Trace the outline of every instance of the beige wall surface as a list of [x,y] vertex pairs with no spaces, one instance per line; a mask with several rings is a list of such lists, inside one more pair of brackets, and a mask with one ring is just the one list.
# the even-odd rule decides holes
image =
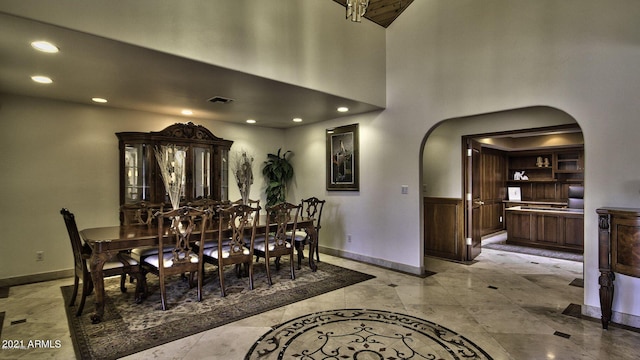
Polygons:
[[[409,155],[400,172],[408,174],[410,188],[417,188],[419,179],[420,144],[425,134],[442,120],[540,105],[559,109],[575,119],[584,131],[586,166],[585,221],[584,304],[598,310],[597,217],[594,209],[605,206],[640,207],[640,167],[635,150],[640,131],[638,94],[640,90],[640,73],[636,70],[640,59],[640,28],[636,25],[640,15],[640,2],[624,0],[609,1],[586,0],[494,0],[482,1],[464,0],[448,2],[428,0],[414,2],[387,31],[387,110],[381,115],[380,130],[392,136],[405,138],[403,149]],[[617,291],[613,311],[640,316],[640,303],[633,298],[640,290],[640,279],[618,276],[616,280]],[[408,229],[400,238],[406,239],[421,236]],[[408,209],[408,213],[419,213],[418,205]]]
[[[0,279],[71,269],[73,263],[70,244],[59,209],[66,207],[75,214],[79,228],[117,225],[119,221],[119,162],[118,140],[114,133],[125,131],[159,131],[174,123],[191,121],[208,128],[217,136],[234,141],[231,154],[243,149],[254,155],[254,172],[258,174],[267,153],[276,152],[282,145],[284,130],[230,124],[190,118],[172,117],[150,113],[120,110],[98,106],[82,105],[17,96],[0,94],[0,165],[4,169],[1,184],[4,205],[0,213],[2,236],[0,240]],[[263,176],[257,175],[251,188],[251,197],[265,200]],[[240,199],[238,188],[230,177],[230,199]],[[36,251],[44,251],[44,261],[36,261]]]

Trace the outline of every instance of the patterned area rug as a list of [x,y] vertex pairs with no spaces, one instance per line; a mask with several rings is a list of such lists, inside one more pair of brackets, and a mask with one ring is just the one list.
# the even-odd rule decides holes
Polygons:
[[387,311],[360,309],[346,309],[320,312],[303,316],[276,326],[260,338],[248,352],[245,359],[427,359],[493,359],[489,354],[464,337],[444,327],[429,321],[407,315]]
[[[129,292],[122,294],[119,289],[119,278],[106,279],[105,286],[107,298],[103,320],[100,324],[91,324],[90,315],[93,311],[94,295],[87,298],[83,314],[79,317],[75,317],[76,307],[65,306],[75,350],[78,359],[115,359],[276,308],[370,279],[374,276],[325,263],[319,263],[317,272],[311,272],[307,265],[296,271],[296,280],[290,280],[288,262],[283,259],[281,268],[277,273],[271,264],[273,286],[268,285],[263,261],[254,265],[254,291],[249,290],[249,281],[247,277],[237,278],[234,266],[227,266],[225,281],[227,296],[222,299],[215,268],[206,274],[202,302],[196,302],[196,288],[189,289],[188,283],[178,277],[167,280],[168,311],[161,310],[158,278],[151,274],[147,275],[149,293],[147,298],[142,304],[135,304],[132,284],[128,284]],[[65,303],[68,304],[72,291],[72,286],[61,287]],[[75,303],[79,305],[80,293]]]

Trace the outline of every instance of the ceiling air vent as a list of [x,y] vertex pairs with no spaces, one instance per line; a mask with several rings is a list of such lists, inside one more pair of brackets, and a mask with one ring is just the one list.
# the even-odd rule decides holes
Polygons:
[[235,100],[232,99],[219,96],[215,96],[207,100],[212,103],[217,103],[226,104],[231,102]]

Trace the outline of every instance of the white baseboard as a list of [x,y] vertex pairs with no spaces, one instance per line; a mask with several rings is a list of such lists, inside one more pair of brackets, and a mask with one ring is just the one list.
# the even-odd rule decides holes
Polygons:
[[71,277],[75,274],[73,269],[68,269],[66,270],[62,270],[44,273],[21,276],[10,278],[0,279],[0,287],[7,287],[47,281],[54,280]]
[[[613,311],[612,312],[611,322],[636,328],[640,328],[640,316],[634,315]],[[601,308],[587,305],[582,305],[582,313],[583,315],[598,319],[601,319]]]

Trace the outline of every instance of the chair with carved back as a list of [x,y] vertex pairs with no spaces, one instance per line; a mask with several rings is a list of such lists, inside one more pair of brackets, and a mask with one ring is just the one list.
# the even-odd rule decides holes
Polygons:
[[[174,210],[156,214],[159,241],[156,254],[145,257],[142,264],[145,270],[159,276],[162,309],[167,310],[166,287],[166,280],[168,276],[190,273],[190,284],[193,288],[193,277],[197,274],[197,301],[202,301],[202,292],[203,276],[201,272],[202,266],[202,247],[197,251],[193,251],[195,242],[204,240],[209,211],[184,206]],[[166,249],[171,249],[168,253]]]
[[125,204],[121,205],[122,221],[123,225],[132,225],[136,224],[145,225],[152,225],[154,221],[154,214],[159,211],[162,212],[166,204],[162,203],[151,203],[144,201],[140,202],[131,204]]
[[[248,199],[247,199],[246,203],[242,200],[244,199],[239,199],[235,201],[232,203],[236,205],[243,204],[253,207],[256,208],[260,208],[260,200]],[[249,235],[245,233],[245,243],[248,244],[249,240]],[[255,263],[256,262],[260,259],[256,255]],[[247,220],[251,220],[250,218]]]
[[[301,216],[305,218],[310,218],[314,219],[314,226],[316,233],[315,255],[318,263],[320,261],[319,256],[318,243],[322,212],[326,200],[321,200],[316,197],[310,197],[310,198],[301,200],[302,211],[301,212]],[[305,229],[300,229],[295,231],[295,239],[294,237],[296,251],[298,256],[298,270],[301,266],[301,262],[304,257],[303,253],[304,247],[308,242],[310,236]]]
[[[244,205],[248,205],[252,207],[260,207],[260,200],[248,199],[246,204]],[[239,199],[235,201],[232,203],[237,205],[240,204],[244,204],[243,199]]]
[[[121,211],[123,215],[123,225],[137,225],[156,226],[157,223],[155,214],[164,212],[166,204],[162,203],[155,204],[142,201],[134,204],[126,204],[121,206]],[[155,247],[147,247],[135,248],[131,250],[132,257],[142,263],[145,257],[157,254],[158,249]]]
[[[80,278],[82,281],[82,291],[80,303],[76,312],[76,317],[82,314],[86,298],[93,290],[93,283],[88,262],[91,256],[91,248],[87,245],[83,243],[78,230],[74,214],[64,207],[60,212],[64,219],[65,224],[70,240],[73,252],[74,262],[74,286],[72,295],[69,306],[74,306],[78,291]],[[144,296],[145,286],[144,278],[141,271],[139,262],[124,253],[118,253],[114,258],[106,262],[103,267],[103,277],[121,276],[121,291],[126,292],[124,277],[129,274],[137,279],[136,292],[135,298],[139,299]]]
[[205,262],[212,264],[217,265],[222,298],[226,295],[224,283],[224,270],[226,265],[236,265],[236,271],[240,277],[239,266],[243,264],[248,273],[250,290],[253,290],[253,245],[256,234],[256,227],[258,220],[258,213],[261,208],[255,208],[242,204],[236,204],[229,207],[219,209],[218,232],[218,244],[210,248],[205,248],[203,254]]
[[[233,204],[228,200],[222,200],[202,199],[200,200],[196,200],[190,203],[190,205],[196,208],[209,211],[209,216],[207,222],[207,226],[208,230],[217,230],[218,224],[219,209],[224,208],[231,206]],[[207,236],[204,242],[204,249],[211,248],[217,246],[218,242],[217,234],[212,237]],[[197,249],[200,245],[199,240],[196,244]]]
[[294,260],[294,244],[293,233],[287,230],[288,227],[295,229],[300,213],[301,205],[286,203],[280,203],[271,207],[267,207],[266,212],[269,219],[275,226],[275,231],[269,231],[268,234],[256,236],[254,243],[254,252],[256,256],[260,255],[264,257],[267,276],[269,285],[273,285],[270,271],[270,259],[274,258],[276,271],[280,270],[280,257],[289,255],[290,272],[291,280],[295,279]]

